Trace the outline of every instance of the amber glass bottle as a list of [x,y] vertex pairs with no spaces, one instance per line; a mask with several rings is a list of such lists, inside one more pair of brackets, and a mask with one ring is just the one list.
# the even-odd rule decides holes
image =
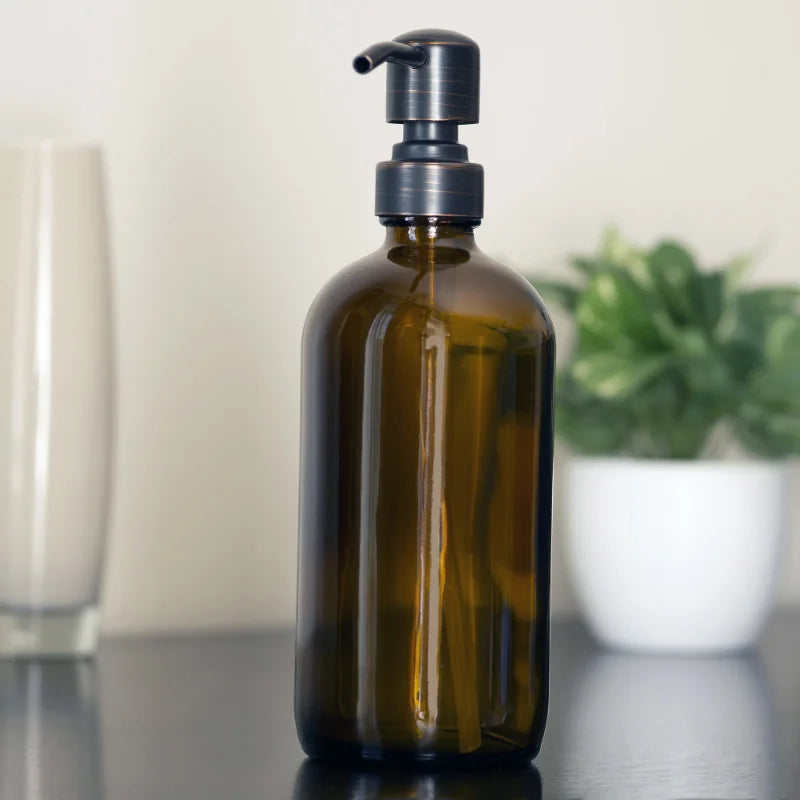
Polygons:
[[[309,755],[339,759],[476,764],[529,759],[539,748],[545,725],[547,697],[554,337],[548,314],[529,282],[479,251],[472,233],[482,213],[482,171],[455,140],[456,126],[440,107],[425,110],[432,124],[396,114],[393,121],[404,121],[405,141],[395,147],[395,160],[379,165],[376,210],[387,230],[384,246],[336,275],[314,302],[304,330],[299,577],[295,712],[301,744]],[[430,63],[433,77],[414,75],[415,87],[389,93],[414,103],[444,63],[456,75],[477,72],[477,47],[468,38],[442,31],[418,31],[400,38],[402,50],[384,42],[360,56],[370,68],[389,50],[398,80],[415,68],[398,63],[404,58]],[[471,106],[462,109],[460,122],[477,121]]]
[[429,219],[388,219],[385,247],[337,275],[313,304],[304,332],[300,577],[297,641],[296,718],[303,747],[310,755],[450,759],[534,755],[541,741],[547,706],[549,547],[551,509],[553,329],[540,299],[520,276],[483,255],[475,244],[471,224]]

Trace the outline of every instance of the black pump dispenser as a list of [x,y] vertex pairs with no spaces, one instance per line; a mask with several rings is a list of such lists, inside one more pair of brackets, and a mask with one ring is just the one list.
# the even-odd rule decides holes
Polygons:
[[388,61],[386,114],[387,122],[404,124],[404,140],[393,147],[392,160],[379,163],[377,167],[375,212],[377,216],[436,216],[478,220],[483,217],[483,168],[468,161],[467,147],[458,143],[458,125],[477,123],[479,118],[479,97],[480,57],[478,45],[466,36],[446,30],[422,29],[398,36],[393,41],[374,44],[354,59],[353,66],[361,75]]

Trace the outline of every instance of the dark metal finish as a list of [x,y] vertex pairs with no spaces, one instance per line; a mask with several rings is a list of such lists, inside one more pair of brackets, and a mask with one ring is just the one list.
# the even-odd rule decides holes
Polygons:
[[771,621],[756,652],[725,658],[655,658],[598,650],[575,622],[553,624],[551,707],[544,745],[533,769],[488,773],[411,773],[338,769],[305,761],[296,738],[292,713],[293,647],[289,633],[223,635],[102,641],[98,663],[0,663],[0,800],[393,800],[400,797],[435,800],[531,800],[708,798],[786,800],[800,797],[800,613],[784,613]]
[[376,215],[383,217],[397,215],[431,215],[455,218],[481,219],[483,212],[483,172],[481,166],[467,163],[467,148],[458,143],[458,125],[479,122],[480,53],[477,44],[466,36],[446,30],[426,29],[403,34],[390,43],[384,42],[374,45],[354,59],[354,68],[361,73],[370,72],[377,64],[387,61],[387,122],[404,123],[404,141],[394,146],[392,161],[378,164],[376,194]]
[[483,215],[483,169],[479,164],[433,161],[388,161],[379,163],[377,169],[375,214],[380,217],[393,215],[414,216],[433,216],[481,219]]
[[380,42],[369,47],[355,58],[353,62],[354,69],[361,74],[365,74],[386,61],[411,67],[418,67],[424,65],[426,61],[426,52],[418,47],[396,42]]
[[405,121],[403,130],[404,142],[420,142],[424,141],[435,142],[458,142],[458,128],[457,123],[452,122],[430,121]]
[[390,64],[387,70],[387,95],[386,118],[388,122],[404,122],[410,120],[450,121],[460,124],[478,123],[479,117],[480,54],[478,45],[471,39],[455,32],[435,29],[411,31],[398,37],[393,41],[420,47],[427,55],[425,65],[418,69],[410,69],[398,64]]
[[427,161],[460,162],[466,163],[468,159],[468,152],[465,145],[458,143],[458,128],[456,123],[444,122],[405,122],[404,127],[404,140],[393,147],[392,160],[396,162],[409,161]]

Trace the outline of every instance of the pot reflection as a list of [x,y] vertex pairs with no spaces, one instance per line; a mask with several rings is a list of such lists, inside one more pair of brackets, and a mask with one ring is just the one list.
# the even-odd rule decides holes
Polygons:
[[[596,651],[577,673],[561,729],[559,791],[565,796],[591,796],[592,788],[615,786],[615,797],[657,798],[670,797],[730,796],[723,789],[736,786],[737,796],[759,798],[777,797],[776,747],[769,687],[760,661],[756,655],[727,658],[658,658]],[[725,788],[718,781],[725,774]]]
[[532,766],[515,770],[498,770],[478,772],[417,772],[372,768],[356,768],[350,769],[306,760],[297,773],[292,800],[415,800],[484,800],[495,797],[505,800],[541,800],[542,794],[541,780],[538,771]]
[[94,664],[90,662],[31,662],[0,662],[0,800],[40,800],[47,798],[103,800],[102,757],[98,732],[97,693],[97,678]]

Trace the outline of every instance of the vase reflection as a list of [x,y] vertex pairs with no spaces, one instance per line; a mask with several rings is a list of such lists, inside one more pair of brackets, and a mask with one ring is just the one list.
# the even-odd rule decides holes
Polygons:
[[0,800],[42,800],[46,798],[103,800],[102,754],[99,737],[97,675],[93,662],[30,662],[0,662]]

